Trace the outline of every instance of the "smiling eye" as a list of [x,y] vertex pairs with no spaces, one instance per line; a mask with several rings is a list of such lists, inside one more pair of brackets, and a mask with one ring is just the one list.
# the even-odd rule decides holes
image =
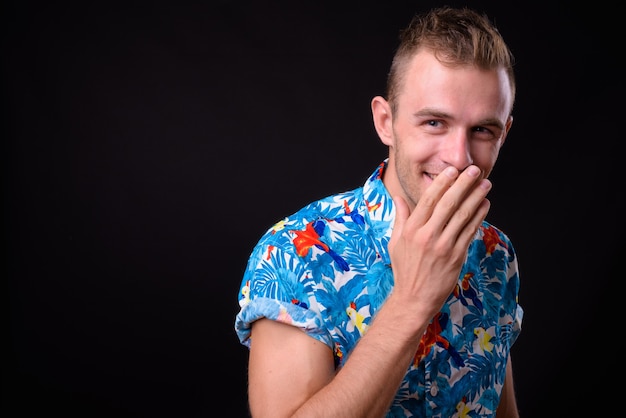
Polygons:
[[479,140],[485,140],[490,141],[495,140],[499,137],[499,133],[498,133],[492,129],[486,128],[488,127],[478,126],[480,127],[471,128],[473,133],[472,137]]

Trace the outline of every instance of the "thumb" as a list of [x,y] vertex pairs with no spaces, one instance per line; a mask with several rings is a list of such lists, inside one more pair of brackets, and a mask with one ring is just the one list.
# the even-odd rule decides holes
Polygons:
[[395,217],[391,239],[390,245],[401,236],[404,226],[410,214],[410,210],[408,205],[402,196],[394,196],[393,200],[395,207]]

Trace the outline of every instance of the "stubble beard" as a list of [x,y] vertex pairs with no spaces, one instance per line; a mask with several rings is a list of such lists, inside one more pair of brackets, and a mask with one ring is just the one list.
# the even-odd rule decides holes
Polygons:
[[394,149],[394,155],[396,175],[405,200],[411,208],[411,211],[416,206],[421,194],[421,190],[419,185],[421,173],[418,173],[411,164],[410,162],[402,158],[402,154],[396,146]]

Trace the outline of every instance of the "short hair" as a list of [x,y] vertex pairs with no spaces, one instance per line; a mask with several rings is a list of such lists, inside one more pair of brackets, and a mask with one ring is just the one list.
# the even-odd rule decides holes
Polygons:
[[403,77],[406,72],[406,68],[413,57],[419,50],[426,49],[432,51],[437,59],[444,65],[455,66],[473,65],[482,69],[488,69],[504,68],[508,76],[511,89],[513,104],[515,96],[514,56],[495,25],[487,16],[469,8],[453,8],[446,5],[414,16],[407,27],[400,31],[399,45],[394,55],[387,79],[387,87],[386,96],[394,112],[397,105],[397,96],[403,82]]

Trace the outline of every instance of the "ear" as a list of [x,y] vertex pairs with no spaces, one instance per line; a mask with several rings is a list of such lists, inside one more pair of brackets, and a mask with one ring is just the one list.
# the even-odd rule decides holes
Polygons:
[[371,102],[371,108],[374,125],[380,139],[381,139],[382,143],[388,146],[392,146],[393,144],[392,117],[391,106],[382,96],[375,96]]

